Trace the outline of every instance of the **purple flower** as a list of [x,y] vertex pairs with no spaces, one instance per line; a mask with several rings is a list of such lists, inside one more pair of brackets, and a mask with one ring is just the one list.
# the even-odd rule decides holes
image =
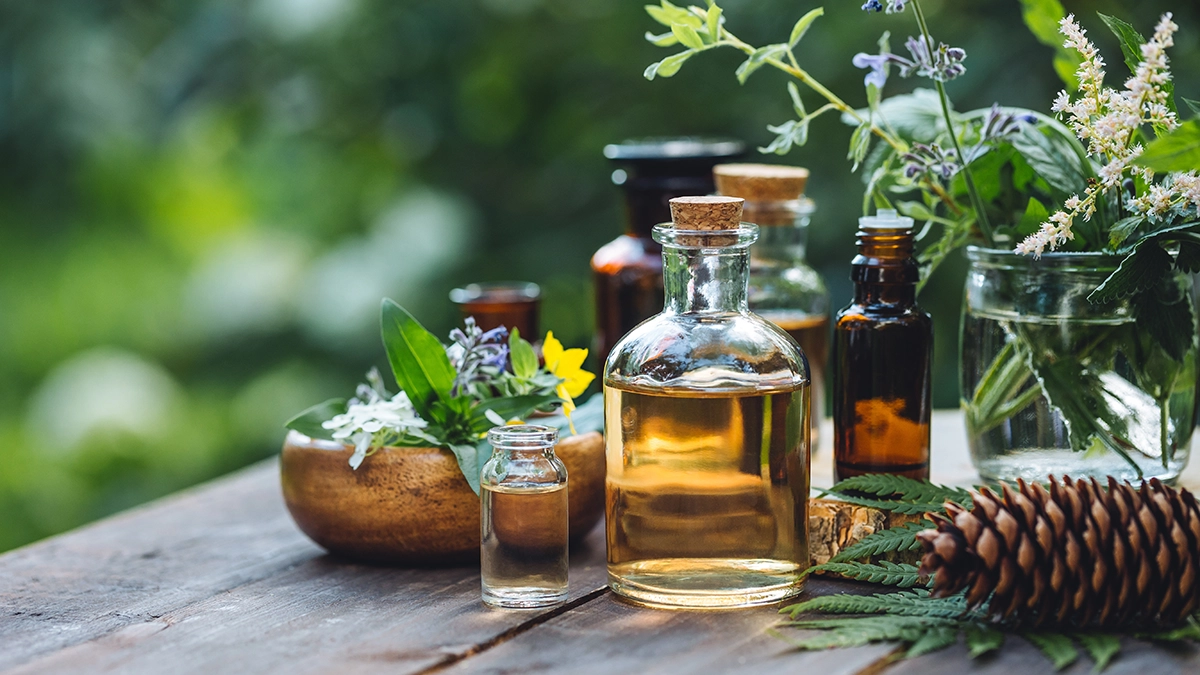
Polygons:
[[964,49],[951,47],[941,42],[935,51],[923,35],[916,38],[909,37],[905,44],[913,59],[907,67],[901,64],[901,77],[907,77],[913,73],[942,82],[949,81],[965,73],[965,67],[960,63],[967,57]]
[[862,5],[861,10],[869,12],[873,11],[876,12],[881,12],[884,10],[884,6],[880,0],[869,0]]
[[886,6],[879,0],[868,0],[862,5],[861,10],[869,12],[877,12],[886,11],[886,13],[891,14],[903,12],[906,7],[908,0],[887,0]]
[[904,174],[907,178],[912,179],[924,174],[932,178],[939,177],[944,180],[950,180],[961,168],[954,149],[943,149],[935,143],[928,145],[918,143],[913,145],[910,151],[901,157],[905,161]]
[[506,367],[508,358],[507,329],[502,326],[484,332],[477,326],[473,317],[465,318],[463,329],[453,329],[450,334],[452,344],[445,349],[456,372],[452,394],[458,395],[475,382],[486,384]]
[[888,63],[897,57],[890,54],[871,55],[864,53],[860,53],[853,56],[852,63],[857,68],[871,68],[864,78],[864,86],[873,84],[882,90],[888,76]]

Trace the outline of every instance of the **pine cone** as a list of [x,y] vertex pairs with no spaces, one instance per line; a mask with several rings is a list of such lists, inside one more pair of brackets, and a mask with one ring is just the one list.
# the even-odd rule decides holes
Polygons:
[[968,604],[977,608],[992,596],[987,610],[996,618],[1063,626],[1168,625],[1180,622],[1200,606],[1200,508],[1190,491],[1170,489],[1155,478],[1137,488],[1110,478],[1107,491],[1094,480],[1073,482],[1065,476],[1060,484],[1050,480],[1049,489],[1019,480],[1016,491],[1002,483],[1000,496],[986,487],[973,495],[974,507],[969,511],[955,504],[947,504],[948,517],[931,514],[938,527],[917,534],[924,547],[921,574],[936,574],[932,595],[940,598],[967,589]]

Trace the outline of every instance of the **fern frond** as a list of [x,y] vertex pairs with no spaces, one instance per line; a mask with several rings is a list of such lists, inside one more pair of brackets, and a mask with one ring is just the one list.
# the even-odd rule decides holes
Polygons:
[[1200,621],[1198,621],[1199,614],[1190,616],[1184,625],[1173,629],[1161,631],[1135,634],[1137,638],[1163,642],[1171,642],[1187,640],[1200,641]]
[[818,611],[833,614],[884,614],[906,616],[956,619],[975,618],[975,614],[969,612],[964,595],[960,594],[945,598],[930,598],[928,590],[917,590],[867,596],[845,595],[820,596],[782,609],[780,613],[788,613],[794,618],[803,612]]
[[965,642],[971,659],[998,649],[1003,646],[1005,638],[1004,633],[1000,631],[983,624],[974,623],[967,626],[965,633]]
[[851,579],[907,588],[915,587],[921,580],[917,566],[881,561],[877,564],[856,562],[829,562],[809,568],[806,573],[827,572],[838,574]]
[[843,562],[882,554],[890,552],[915,550],[921,547],[915,535],[922,530],[934,527],[933,522],[924,519],[920,523],[910,523],[897,527],[881,530],[865,537],[854,544],[844,549],[831,558],[829,562]]
[[824,649],[834,647],[860,646],[871,642],[892,641],[915,642],[923,637],[931,628],[938,627],[956,628],[957,621],[922,617],[884,616],[869,616],[865,617],[841,617],[829,619],[796,622],[788,625],[799,628],[819,630],[816,634],[797,638],[788,635],[784,638],[799,649]]
[[1066,634],[1044,631],[1038,632],[1023,632],[1022,636],[1041,650],[1046,657],[1051,660],[1055,670],[1060,670],[1073,663],[1078,659],[1079,653],[1072,640]]
[[913,642],[905,654],[905,658],[911,658],[946,648],[956,643],[960,626],[954,625],[931,626],[925,634]]
[[938,502],[916,502],[896,501],[842,494],[836,494],[838,500],[857,505],[886,511],[890,511],[906,515],[922,515],[926,513],[942,513],[944,509],[944,503]]
[[926,480],[918,480],[891,474],[866,474],[841,481],[825,492],[843,496],[849,493],[855,493],[875,495],[889,502],[936,504],[938,508],[925,510],[939,510],[946,501],[952,501],[969,508],[972,504],[970,492],[963,489],[934,484]]
[[1098,672],[1105,669],[1113,657],[1117,655],[1121,648],[1119,637],[1111,634],[1097,633],[1080,633],[1073,636],[1086,651],[1095,663],[1094,671]]

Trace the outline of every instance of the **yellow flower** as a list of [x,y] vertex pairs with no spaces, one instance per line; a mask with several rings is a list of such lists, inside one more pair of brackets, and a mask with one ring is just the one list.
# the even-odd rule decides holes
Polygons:
[[548,331],[543,343],[543,353],[546,370],[562,380],[556,388],[555,392],[563,402],[563,410],[569,421],[572,434],[576,432],[569,415],[576,407],[573,401],[573,397],[581,395],[596,376],[592,373],[583,370],[582,366],[588,354],[588,349],[573,348],[564,350],[562,343],[554,337],[552,331]]

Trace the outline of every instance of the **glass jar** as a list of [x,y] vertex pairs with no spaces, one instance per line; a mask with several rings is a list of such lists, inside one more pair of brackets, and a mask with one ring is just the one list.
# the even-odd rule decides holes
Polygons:
[[483,601],[491,606],[514,608],[541,607],[566,601],[568,587],[568,497],[566,468],[554,452],[557,429],[532,424],[494,427],[487,436],[494,449],[481,471],[481,576]]
[[759,226],[759,237],[750,250],[749,306],[752,311],[778,325],[796,340],[807,359],[811,374],[812,424],[811,448],[815,452],[819,446],[819,425],[826,406],[825,387],[829,355],[829,324],[830,296],[823,278],[806,260],[808,230],[816,205],[804,192],[809,174],[807,168],[757,164],[723,164],[713,168],[718,194],[746,199],[742,218]]
[[606,146],[603,154],[617,166],[612,175],[613,183],[623,188],[626,214],[625,233],[599,249],[592,258],[596,311],[596,355],[600,364],[604,363],[614,344],[633,327],[658,312],[663,306],[662,251],[652,236],[652,227],[670,219],[669,199],[680,196],[711,193],[714,189],[712,170],[715,164],[740,156],[745,146],[737,140],[693,138],[684,137],[632,140]]
[[[672,199],[674,223],[655,227],[655,237],[663,246],[665,301],[663,312],[636,327],[617,344],[604,370],[608,573],[612,591],[635,601],[659,607],[735,607],[771,603],[800,592],[800,574],[809,565],[807,503],[809,487],[809,375],[803,359],[786,333],[748,310],[749,247],[756,237],[756,226],[739,222],[741,200],[719,197]],[[700,230],[688,214],[690,204],[737,204],[736,212],[706,223],[712,231]]]
[[[1173,481],[1187,462],[1196,415],[1196,339],[1182,362],[1171,361],[1146,332],[1135,324],[1133,309],[1127,299],[1101,304],[1090,303],[1086,297],[1118,267],[1120,258],[1097,253],[1047,253],[1038,259],[1005,251],[968,247],[969,264],[961,326],[961,381],[972,461],[986,480],[1045,480],[1050,474],[1077,478],[1113,476],[1131,481],[1144,476]],[[1172,283],[1185,303],[1191,280],[1180,273]]]

